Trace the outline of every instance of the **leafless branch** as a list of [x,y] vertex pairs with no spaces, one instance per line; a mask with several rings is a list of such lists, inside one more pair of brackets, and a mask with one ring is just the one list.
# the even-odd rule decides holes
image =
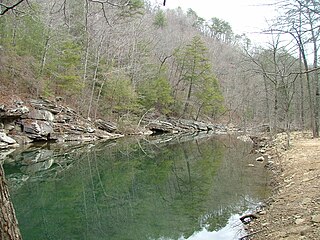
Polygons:
[[301,72],[295,72],[289,73],[289,75],[287,76],[294,75],[298,75],[305,74],[313,72],[320,70],[320,67],[318,67],[316,68],[311,69]]
[[[10,10],[12,10],[20,4],[26,0],[20,0],[14,4],[10,6],[8,6],[2,3],[0,3],[1,11],[0,10],[0,15],[3,15]],[[3,10],[1,9],[4,8]]]
[[113,3],[107,0],[103,1],[97,0],[88,0],[91,2],[95,3],[106,4],[110,5],[114,7],[125,7],[129,5],[130,1],[131,0],[129,0],[125,3],[123,4],[119,4]]
[[312,6],[308,6],[310,5],[304,3],[304,2],[299,0],[295,0],[298,4],[299,6],[309,10],[311,12],[315,14],[320,15],[320,13],[319,9],[312,8],[312,7],[316,7],[316,5]]
[[107,24],[111,27],[112,27],[109,21],[106,13],[105,8],[104,2],[96,1],[89,0],[90,2],[94,2],[102,4],[101,5],[101,9],[103,13],[104,18],[105,18]]
[[306,74],[320,70],[320,67],[315,68],[304,71],[298,72],[291,72],[286,75],[280,74],[281,73],[271,72],[267,72],[260,70],[255,70],[255,73],[265,74],[267,76],[265,77],[270,76],[278,76],[282,78],[286,78],[291,76],[292,75],[301,75]]
[[243,240],[248,239],[248,237],[252,236],[261,232],[266,231],[264,229],[254,232],[248,234],[240,238],[239,239],[239,240]]

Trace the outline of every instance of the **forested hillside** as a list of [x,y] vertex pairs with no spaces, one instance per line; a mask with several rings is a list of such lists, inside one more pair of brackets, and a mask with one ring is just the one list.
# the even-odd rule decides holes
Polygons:
[[[18,6],[5,12],[12,1],[1,1],[0,35],[0,76],[2,96],[18,95],[33,97],[59,98],[62,102],[75,108],[84,116],[92,119],[105,118],[120,122],[126,119],[140,119],[147,111],[168,116],[236,124],[243,127],[266,124],[273,130],[282,129],[312,127],[316,135],[318,131],[319,85],[318,65],[319,21],[319,4],[315,1],[283,1],[276,6],[279,10],[279,18],[265,31],[267,44],[257,47],[243,34],[234,32],[229,23],[214,16],[207,21],[190,8],[186,13],[181,8],[166,10],[147,1],[137,0],[122,1],[66,0],[31,0],[21,2]],[[290,41],[283,42],[283,36]]]

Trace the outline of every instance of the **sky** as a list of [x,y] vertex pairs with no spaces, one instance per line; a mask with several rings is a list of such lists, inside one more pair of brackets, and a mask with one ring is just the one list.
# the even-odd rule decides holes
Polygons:
[[[180,6],[185,11],[190,8],[194,10],[198,15],[198,16],[206,19],[207,20],[213,17],[217,17],[226,21],[229,22],[233,30],[236,34],[240,34],[245,33],[250,37],[259,38],[256,33],[267,27],[266,19],[271,19],[275,17],[276,13],[272,4],[276,0],[166,0],[166,7],[163,7],[164,9],[169,8],[176,8]],[[163,0],[152,0],[162,5]]]

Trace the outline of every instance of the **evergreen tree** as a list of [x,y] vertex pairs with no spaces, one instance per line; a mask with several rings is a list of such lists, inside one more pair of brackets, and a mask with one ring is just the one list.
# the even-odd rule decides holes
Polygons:
[[171,86],[167,78],[166,78],[164,73],[160,73],[158,76],[153,79],[146,81],[141,85],[140,90],[140,101],[143,106],[147,109],[154,107],[159,111],[164,114],[166,114],[170,113],[170,109],[172,102],[173,104],[172,90]]
[[165,15],[163,11],[162,10],[158,10],[160,11],[157,11],[156,16],[155,14],[153,25],[157,28],[164,28],[167,24],[167,20]]
[[[176,57],[181,77],[181,82],[183,82],[184,86],[187,90],[185,94],[184,106],[182,115],[187,116],[185,117],[193,116],[197,118],[200,112],[198,108],[198,114],[194,116],[197,106],[196,102],[201,102],[201,110],[204,105],[207,110],[213,102],[217,99],[219,99],[219,103],[221,104],[222,95],[218,87],[217,81],[214,76],[212,71],[212,67],[208,58],[208,50],[203,42],[199,36],[195,36],[190,43],[186,45],[183,49],[176,51]],[[203,94],[203,91],[206,91],[206,94]]]

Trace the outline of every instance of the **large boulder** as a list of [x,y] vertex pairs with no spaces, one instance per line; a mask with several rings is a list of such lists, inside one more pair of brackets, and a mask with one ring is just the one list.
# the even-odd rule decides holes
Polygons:
[[208,124],[206,123],[201,122],[197,121],[189,120],[180,120],[178,124],[179,124],[180,127],[189,131],[208,131]]
[[17,118],[22,116],[28,113],[29,112],[29,108],[25,106],[14,107],[12,108],[7,108],[3,105],[1,105],[0,112],[0,118]]
[[28,113],[27,118],[36,120],[40,120],[53,122],[54,120],[54,115],[50,112],[46,110],[41,110],[33,109]]
[[116,131],[117,130],[117,126],[113,123],[108,121],[105,121],[101,119],[97,119],[95,122],[95,126],[99,129],[112,133]]
[[208,128],[208,124],[201,122],[197,121],[193,121],[195,122],[193,123],[198,131],[206,131],[210,130]]
[[54,133],[53,132],[53,130],[52,123],[45,121],[28,119],[24,119],[22,120],[21,121],[22,131],[27,134],[28,137],[32,139],[46,140],[50,139],[50,134]]
[[55,102],[45,99],[34,99],[30,100],[30,102],[35,109],[40,110],[45,110],[50,112],[54,114],[57,114],[61,112],[62,111],[62,107],[57,105],[56,104]]
[[146,127],[156,133],[176,133],[187,132],[191,133],[196,132],[207,132],[214,129],[215,127],[213,124],[190,120],[183,119],[177,120],[171,119],[169,119],[165,121],[164,120],[150,121],[147,125]]
[[0,142],[0,150],[4,149],[8,149],[9,147],[9,145],[8,144],[4,142]]
[[154,121],[150,122],[147,126],[152,132],[157,133],[174,133],[179,132],[176,130],[176,126],[175,126],[171,123],[166,121],[162,121],[158,120],[159,121]]
[[8,144],[16,144],[17,142],[12,138],[7,136],[5,133],[1,132],[0,133],[0,141]]

